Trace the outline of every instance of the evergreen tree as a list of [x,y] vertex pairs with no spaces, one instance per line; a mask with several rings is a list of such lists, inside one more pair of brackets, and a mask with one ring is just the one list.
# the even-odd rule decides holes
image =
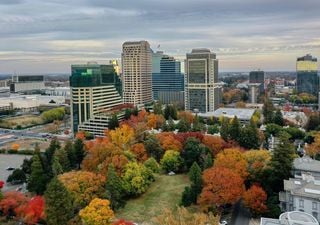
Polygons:
[[111,163],[108,168],[107,178],[106,187],[106,198],[110,200],[112,209],[118,209],[124,206],[125,204],[124,196],[125,192],[125,191],[123,188],[122,181],[120,177],[116,172],[113,165]]
[[191,124],[187,123],[189,122],[184,119],[180,119],[180,120],[177,125],[176,127],[179,131],[180,132],[188,132],[191,128]]
[[124,119],[126,120],[130,119],[132,112],[131,110],[127,108],[125,111]]
[[74,215],[73,210],[74,212],[73,205],[73,200],[70,194],[61,182],[55,176],[48,185],[48,187],[44,195],[45,200],[46,204],[45,208],[46,220],[48,225],[66,225],[71,218],[73,218]]
[[144,145],[149,157],[153,157],[154,158],[159,162],[162,157],[164,153],[163,149],[161,147],[160,143],[158,139],[155,135],[149,135],[145,141],[144,140]]
[[84,144],[82,140],[78,138],[77,138],[73,146],[74,153],[75,157],[75,162],[77,166],[77,168],[80,168],[81,163],[84,157],[85,157],[85,153]]
[[231,139],[235,141],[238,141],[239,140],[239,136],[241,128],[240,127],[240,123],[237,117],[236,116],[231,120],[231,124],[230,124],[228,132]]
[[176,128],[175,124],[172,118],[170,117],[168,121],[168,125],[169,131],[174,131]]
[[40,158],[38,154],[35,154],[32,159],[31,172],[30,176],[28,180],[27,187],[30,192],[33,192],[37,194],[43,194],[44,190],[45,191],[48,180],[48,177],[45,172],[42,165]]
[[76,158],[75,153],[73,149],[73,144],[69,139],[65,144],[64,149],[67,154],[68,160],[70,165],[70,169],[75,169],[77,165],[76,164]]
[[177,110],[175,106],[173,105],[166,105],[164,112],[164,116],[167,121],[171,116],[172,119],[177,120]]
[[278,125],[280,126],[284,126],[284,121],[283,116],[280,110],[278,109],[274,115],[274,117],[273,122]]
[[283,190],[283,180],[288,180],[291,175],[292,168],[295,155],[294,147],[290,140],[289,141],[290,135],[285,132],[280,132],[277,138],[279,138],[279,144],[275,147],[270,163],[272,170],[270,179],[271,181],[271,187],[273,187],[273,191],[276,192]]
[[258,149],[260,145],[260,141],[259,137],[258,130],[256,127],[256,126],[252,120],[250,123],[250,124],[243,127],[239,133],[238,144],[239,142],[240,146],[248,149]]
[[56,157],[59,163],[60,164],[63,171],[64,172],[66,172],[70,171],[71,167],[70,168],[70,163],[67,152],[66,152],[64,148],[60,148],[62,149],[57,150],[55,153],[54,157]]
[[198,195],[201,193],[202,189],[202,174],[201,169],[197,163],[195,162],[194,162],[191,167],[189,173],[189,178],[191,182],[191,186],[190,187],[186,187],[182,195],[182,197],[181,204],[184,206],[189,206],[197,202]]
[[109,121],[108,125],[108,129],[113,130],[118,127],[119,127],[119,123],[118,118],[116,114],[115,115],[114,113]]
[[136,116],[138,115],[139,111],[137,107],[136,106],[132,112],[133,115]]
[[196,132],[199,131],[203,131],[204,129],[204,125],[200,120],[200,119],[197,115],[194,117],[194,121],[192,125],[192,131]]
[[264,103],[263,110],[264,122],[265,124],[269,123],[273,123],[274,117],[274,107],[271,101],[270,100],[265,98]]
[[58,176],[58,175],[63,173],[64,172],[63,168],[60,163],[58,157],[55,155],[52,160],[52,172],[53,176]]
[[154,114],[164,115],[163,114],[162,105],[160,101],[159,101],[155,103],[154,102],[153,109]]
[[229,120],[227,118],[223,117],[221,123],[220,134],[222,138],[226,141],[230,140],[229,139]]
[[46,149],[45,154],[46,158],[48,163],[51,164],[52,160],[53,157],[56,150],[60,148],[60,144],[58,140],[56,139],[58,138],[53,138],[51,142],[50,143],[49,147]]

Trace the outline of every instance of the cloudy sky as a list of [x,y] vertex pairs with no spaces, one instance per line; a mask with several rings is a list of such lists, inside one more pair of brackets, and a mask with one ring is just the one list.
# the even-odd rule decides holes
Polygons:
[[320,0],[315,0],[0,0],[0,73],[42,73],[69,72],[71,63],[82,63],[88,61],[95,61],[103,63],[113,58],[120,58],[122,42],[129,40],[148,40],[154,50],[160,44],[160,49],[182,60],[186,52],[190,52],[192,48],[201,47],[209,48],[215,52],[220,61],[219,66],[219,71],[247,71],[259,68],[267,71],[284,70],[295,70],[295,58],[310,53],[320,58]]

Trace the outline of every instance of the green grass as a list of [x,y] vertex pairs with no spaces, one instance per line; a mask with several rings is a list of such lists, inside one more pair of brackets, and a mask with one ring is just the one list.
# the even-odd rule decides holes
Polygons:
[[156,175],[156,182],[152,183],[147,192],[142,195],[138,198],[129,200],[124,208],[119,210],[116,214],[117,218],[122,218],[136,222],[142,223],[140,222],[150,221],[150,219],[158,215],[165,208],[169,209],[174,210],[178,204],[179,204],[184,187],[190,184],[188,176],[183,174],[171,176],[165,175]]

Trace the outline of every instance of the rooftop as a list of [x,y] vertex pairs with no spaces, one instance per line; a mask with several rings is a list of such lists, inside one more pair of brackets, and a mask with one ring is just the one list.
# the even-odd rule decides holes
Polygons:
[[314,172],[319,172],[320,174],[320,161],[312,159],[309,157],[306,156],[301,158],[296,158],[293,163],[293,165],[294,169],[299,170]]
[[201,117],[214,117],[218,118],[224,116],[222,117],[233,118],[236,116],[239,120],[244,120],[249,121],[252,117],[255,111],[255,109],[239,108],[220,108],[213,112],[201,113],[197,114]]
[[302,179],[298,178],[291,178],[288,180],[284,180],[284,189],[285,191],[289,191],[292,195],[311,198],[320,198],[320,181],[315,179],[310,175],[302,174]]
[[279,219],[263,218],[262,216],[260,223],[260,225],[319,225],[318,221],[311,215],[304,212],[297,211],[293,211],[291,212],[286,212],[280,215]]

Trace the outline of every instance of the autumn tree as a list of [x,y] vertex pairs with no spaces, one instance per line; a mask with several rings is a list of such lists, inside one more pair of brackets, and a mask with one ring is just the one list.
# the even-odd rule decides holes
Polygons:
[[58,176],[59,180],[63,183],[74,199],[75,200],[74,204],[79,207],[83,207],[87,205],[91,200],[95,198],[102,197],[104,193],[105,177],[99,174],[95,174],[90,172],[82,171],[72,171]]
[[144,166],[149,169],[154,173],[159,173],[160,169],[160,167],[156,160],[152,157],[151,157],[144,162]]
[[37,224],[39,221],[44,220],[45,216],[44,209],[45,211],[45,205],[44,198],[41,196],[33,196],[26,204],[22,205],[20,205],[16,210],[15,209],[17,218],[21,218],[22,221],[26,224],[30,225]]
[[157,135],[157,137],[160,143],[161,147],[164,151],[170,150],[181,151],[182,149],[182,145],[175,137],[174,133],[170,132],[162,132]]
[[203,208],[208,209],[212,207],[218,208],[227,204],[235,204],[241,197],[243,193],[244,189],[243,179],[236,173],[227,168],[221,167],[217,167],[215,166],[204,171],[202,176],[203,182],[203,188],[201,193],[198,199],[198,204],[200,204]]
[[46,191],[44,195],[46,205],[45,208],[46,220],[48,225],[66,225],[69,220],[73,217],[73,199],[71,195],[62,183],[57,178],[53,178],[50,183],[49,183]]
[[271,159],[271,153],[266,150],[251,150],[243,153],[243,155],[248,164],[248,167],[249,177],[252,182],[257,182],[261,183],[261,179],[263,179],[263,173],[268,167],[269,163]]
[[244,179],[248,176],[248,172],[247,170],[248,164],[242,153],[239,149],[232,148],[230,149],[226,149],[218,154],[217,155],[213,165],[216,167],[223,167],[227,168],[236,173],[241,177]]
[[267,199],[267,195],[265,191],[259,186],[255,185],[252,185],[243,195],[243,201],[245,206],[250,209],[251,213],[255,216],[261,215],[267,211],[266,201]]
[[160,162],[162,169],[163,169],[167,172],[177,172],[181,169],[182,165],[182,158],[180,157],[180,153],[176,151],[172,150],[167,150],[169,151],[166,151],[163,157]]
[[96,198],[91,201],[89,205],[84,208],[85,209],[80,210],[79,215],[86,225],[111,225],[111,221],[114,217],[114,213],[113,212],[110,208],[110,203],[108,200],[98,199],[100,198]]
[[125,219],[121,219],[117,220],[117,221],[112,223],[112,225],[135,225],[133,222],[124,220]]
[[159,115],[151,113],[148,117],[147,122],[147,124],[149,128],[157,129],[161,127],[162,127],[162,126],[165,122],[165,120],[163,116],[161,115]]
[[159,162],[162,157],[164,153],[163,149],[161,147],[160,143],[158,139],[155,135],[148,135],[147,139],[144,141],[144,145],[147,152],[149,156],[154,158]]
[[29,200],[27,197],[20,192],[14,191],[9,191],[4,193],[2,198],[0,201],[0,210],[5,216],[10,217],[15,216],[18,208],[21,206],[24,206]]
[[212,155],[216,156],[219,152],[224,151],[222,150],[228,146],[228,145],[222,138],[217,136],[213,136],[205,135],[202,141],[202,143],[208,147],[211,151]]
[[110,164],[108,169],[106,187],[106,196],[111,202],[111,208],[113,209],[117,209],[123,207],[125,204],[124,195],[125,197],[125,191],[123,187],[122,180],[116,172],[112,164]]
[[319,153],[320,155],[320,133],[317,133],[314,137],[314,142],[310,144],[308,144],[305,148],[305,150],[307,154],[308,155],[313,158],[315,158]]
[[124,150],[129,150],[130,146],[134,140],[134,129],[129,126],[125,124],[119,127],[114,130],[111,130],[109,133],[109,137],[112,143]]
[[132,145],[130,151],[134,154],[136,158],[139,162],[143,162],[147,160],[147,154],[146,150],[144,146],[145,145],[141,143],[137,143],[137,144]]

